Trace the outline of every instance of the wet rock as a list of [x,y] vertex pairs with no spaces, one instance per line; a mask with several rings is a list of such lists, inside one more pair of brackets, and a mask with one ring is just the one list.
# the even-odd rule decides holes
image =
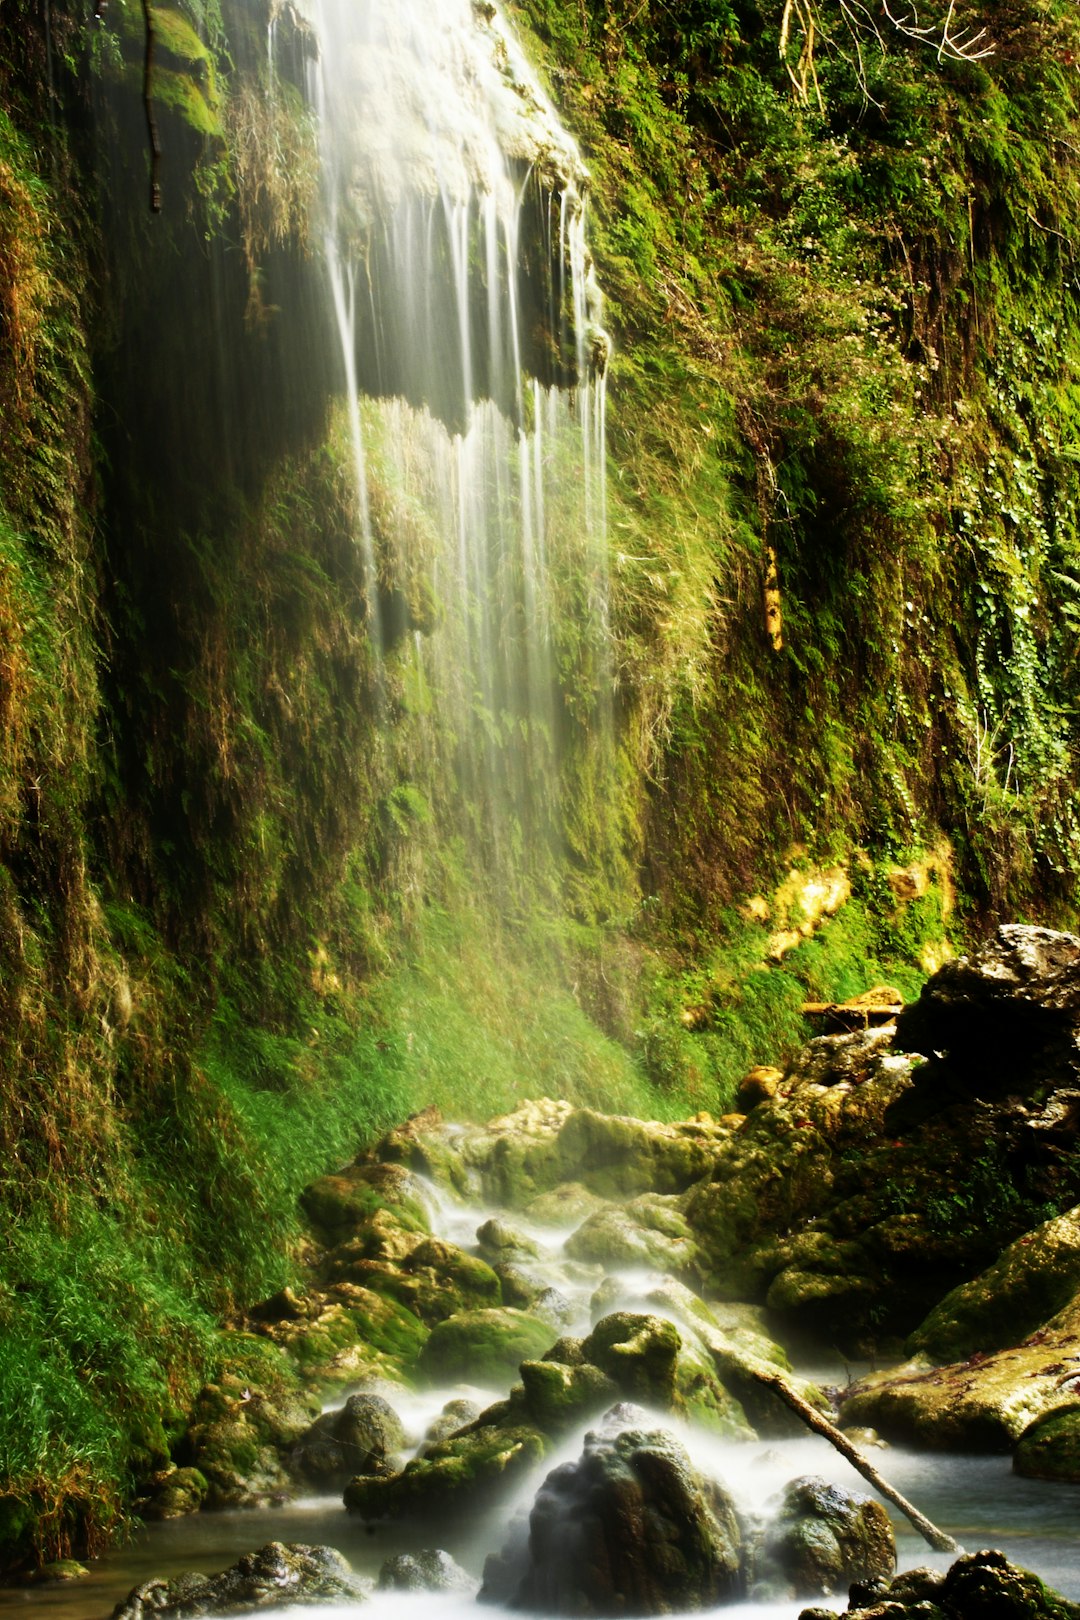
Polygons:
[[784,1077],[782,1070],[764,1066],[757,1066],[749,1071],[740,1084],[736,1096],[737,1109],[744,1115],[749,1114],[759,1103],[767,1101],[775,1095]]
[[170,1580],[152,1580],[141,1584],[113,1611],[114,1620],[193,1620],[197,1617],[340,1601],[359,1602],[364,1598],[364,1589],[340,1554],[331,1548],[272,1542],[217,1575],[185,1574]]
[[844,1394],[842,1409],[843,1426],[870,1424],[889,1439],[946,1450],[1007,1451],[1041,1418],[1075,1403],[1080,1364],[1076,1353],[1080,1327],[1080,1302],[1074,1302],[1021,1345],[945,1366],[933,1366],[919,1358],[887,1373],[870,1375]]
[[455,1398],[445,1404],[440,1415],[429,1425],[424,1438],[427,1445],[449,1437],[468,1425],[474,1423],[481,1413],[481,1408],[476,1402],[463,1398]]
[[[1025,1430],[1019,1439],[1013,1458],[1013,1469],[1022,1476],[1071,1483],[1080,1483],[1080,1404],[1053,1411],[1048,1416],[1038,1419]],[[1076,1370],[1080,1374],[1080,1362]]]
[[[1000,1552],[989,1550],[961,1557],[946,1574],[926,1569],[908,1571],[896,1577],[883,1588],[864,1593],[857,1587],[853,1588],[846,1614],[850,1620],[965,1620],[1080,1620],[1080,1607],[1045,1586],[1038,1577],[1008,1562]],[[804,1610],[799,1620],[806,1620],[832,1611]]]
[[477,1231],[477,1244],[487,1258],[505,1259],[511,1256],[534,1258],[541,1252],[537,1243],[501,1218],[492,1217],[481,1225]]
[[1070,1303],[1080,1290],[1080,1206],[1052,1219],[1011,1244],[985,1273],[951,1291],[910,1337],[905,1348],[910,1355],[923,1354],[941,1363],[958,1361],[976,1353],[1003,1349],[1029,1336]]
[[555,1227],[577,1225],[603,1207],[607,1201],[591,1191],[579,1181],[562,1183],[545,1193],[539,1195],[526,1205],[523,1212],[534,1223]]
[[609,1205],[588,1218],[566,1243],[566,1252],[575,1259],[618,1267],[647,1266],[679,1276],[696,1276],[699,1270],[698,1250],[689,1226],[675,1198],[646,1194],[621,1207]]
[[678,1331],[672,1323],[658,1316],[618,1312],[600,1320],[580,1348],[583,1359],[608,1375],[626,1398],[670,1409],[676,1400],[676,1372],[681,1341]]
[[[548,1443],[541,1431],[526,1422],[481,1422],[427,1447],[422,1455],[411,1459],[400,1473],[387,1478],[361,1476],[350,1482],[343,1493],[346,1507],[366,1520],[421,1515],[427,1520],[440,1515],[471,1514],[497,1494],[508,1489],[546,1454]],[[509,1412],[495,1409],[498,1418],[509,1418]]]
[[436,1382],[466,1381],[482,1385],[505,1385],[516,1377],[521,1361],[538,1359],[551,1345],[552,1329],[547,1322],[516,1309],[504,1308],[458,1312],[435,1326],[421,1353],[420,1366],[425,1375]]
[[887,1580],[895,1568],[895,1542],[888,1514],[876,1499],[835,1486],[815,1477],[804,1477],[786,1485],[779,1513],[768,1529],[756,1564],[758,1576],[776,1569],[794,1596],[828,1595],[859,1581]]
[[431,1230],[416,1181],[401,1167],[390,1163],[358,1164],[312,1182],[301,1194],[300,1205],[316,1230],[331,1244],[342,1240],[347,1235],[361,1230],[368,1234],[372,1257],[380,1257],[399,1246],[407,1247],[407,1239]]
[[1042,1083],[1056,1087],[1080,1082],[1080,937],[1043,928],[1007,923],[977,952],[946,964],[927,982],[917,1002],[903,1011],[897,1026],[897,1044],[931,1059],[914,1076],[915,1092],[901,1119],[926,1117],[929,1112],[972,1097],[1001,1098],[1008,1094],[1026,1094]]
[[289,1497],[293,1488],[283,1460],[320,1411],[317,1397],[286,1386],[277,1388],[245,1383],[239,1376],[227,1372],[217,1384],[204,1386],[195,1401],[190,1424],[176,1452],[180,1467],[197,1471],[206,1480],[205,1505],[212,1508],[256,1505]]
[[530,1417],[546,1433],[555,1435],[599,1413],[617,1399],[619,1387],[609,1376],[592,1364],[565,1365],[553,1360],[525,1361],[520,1368],[525,1405]]
[[505,1595],[514,1607],[553,1614],[580,1615],[648,1615],[715,1606],[738,1595],[740,1535],[733,1504],[720,1487],[696,1474],[683,1448],[665,1432],[631,1430],[614,1437],[590,1433],[580,1460],[556,1469],[543,1484],[530,1515],[527,1550],[514,1545],[501,1558],[488,1561],[481,1598]]
[[[333,1282],[309,1314],[299,1319],[285,1319],[259,1328],[264,1335],[285,1348],[310,1378],[321,1382],[340,1381],[359,1382],[362,1378],[384,1375],[392,1377],[413,1367],[430,1330],[416,1313],[393,1296],[345,1279]],[[371,1262],[376,1277],[400,1278],[396,1267],[382,1270],[379,1263]]]
[[52,1560],[40,1566],[24,1579],[23,1584],[33,1585],[55,1583],[67,1583],[89,1577],[90,1571],[86,1566],[76,1560],[68,1558]]
[[378,1576],[377,1587],[378,1591],[406,1591],[473,1592],[478,1584],[447,1552],[439,1549],[425,1549],[420,1551],[399,1554],[384,1561]]
[[155,1476],[150,1482],[147,1494],[138,1504],[139,1516],[152,1521],[161,1521],[185,1516],[200,1510],[209,1492],[209,1482],[203,1473],[195,1468],[178,1468],[174,1467]]
[[357,1474],[374,1474],[394,1471],[395,1456],[406,1444],[405,1428],[389,1403],[380,1395],[361,1393],[351,1397],[341,1409],[323,1414],[299,1441],[290,1458],[293,1469],[311,1479],[329,1486],[340,1486]]
[[559,1132],[558,1145],[564,1180],[583,1182],[590,1190],[605,1197],[623,1199],[646,1193],[665,1195],[681,1193],[712,1169],[716,1145],[731,1134],[713,1122],[687,1121],[674,1125],[601,1114],[589,1109],[579,1109],[570,1114]]

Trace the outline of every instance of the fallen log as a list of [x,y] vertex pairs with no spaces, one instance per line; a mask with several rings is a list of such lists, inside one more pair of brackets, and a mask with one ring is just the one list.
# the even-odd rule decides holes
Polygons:
[[826,1438],[840,1452],[877,1492],[891,1502],[904,1514],[919,1533],[936,1551],[957,1552],[961,1550],[957,1542],[933,1524],[890,1484],[839,1429],[806,1401],[778,1374],[756,1371],[752,1374],[757,1382],[772,1391],[809,1427]]

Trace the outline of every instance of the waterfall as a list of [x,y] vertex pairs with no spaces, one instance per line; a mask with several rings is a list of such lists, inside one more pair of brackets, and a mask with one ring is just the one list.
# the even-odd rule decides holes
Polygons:
[[456,778],[459,821],[497,868],[516,869],[529,851],[557,841],[561,765],[573,725],[599,733],[609,722],[604,410],[607,345],[586,237],[586,170],[499,13],[491,5],[456,0],[311,0],[310,18],[320,41],[309,90],[319,121],[322,171],[322,245],[340,349],[339,379],[355,476],[370,639],[389,683],[395,670],[413,714],[426,715],[426,787]]

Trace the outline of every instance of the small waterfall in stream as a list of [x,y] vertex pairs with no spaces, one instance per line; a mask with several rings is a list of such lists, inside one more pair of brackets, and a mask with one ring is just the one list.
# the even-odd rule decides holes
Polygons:
[[496,870],[518,868],[530,849],[555,839],[568,706],[590,727],[592,746],[610,746],[606,536],[604,374],[608,348],[586,241],[583,164],[495,8],[465,0],[311,0],[319,47],[309,86],[320,129],[324,255],[336,326],[358,502],[370,638],[381,661],[395,648],[410,710],[426,719],[427,786],[455,777],[468,831]]

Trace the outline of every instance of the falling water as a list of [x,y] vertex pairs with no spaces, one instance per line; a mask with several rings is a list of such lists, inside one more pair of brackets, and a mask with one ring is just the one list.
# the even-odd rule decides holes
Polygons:
[[607,350],[586,236],[586,170],[495,7],[458,0],[311,0],[320,47],[311,90],[321,130],[324,252],[337,329],[367,591],[369,633],[380,660],[396,659],[415,709],[428,714],[426,772],[431,786],[455,773],[467,823],[496,863],[517,864],[528,849],[553,837],[569,707],[600,731],[608,702],[604,373]]

